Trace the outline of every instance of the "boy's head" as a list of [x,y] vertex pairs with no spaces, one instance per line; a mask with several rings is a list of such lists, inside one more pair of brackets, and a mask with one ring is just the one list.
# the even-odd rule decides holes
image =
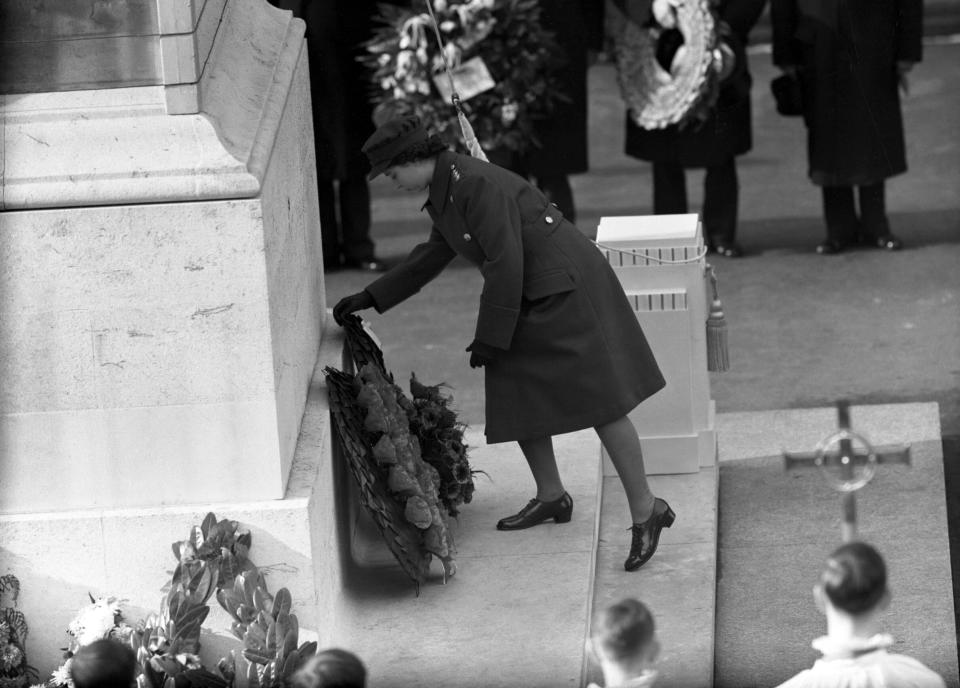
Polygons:
[[130,647],[114,640],[102,639],[81,647],[71,659],[70,672],[75,688],[130,688],[136,683],[136,655]]
[[366,684],[366,669],[361,660],[351,652],[336,648],[332,648],[319,652],[311,658],[293,674],[291,682],[293,688],[364,688]]
[[878,551],[868,544],[861,542],[850,542],[839,547],[828,558],[815,592],[818,602],[830,604],[835,610],[853,616],[861,616],[883,606],[888,599],[887,574],[885,563]]
[[593,649],[602,663],[610,663],[626,668],[642,669],[654,661],[659,650],[659,645],[655,637],[655,629],[653,617],[648,608],[636,599],[628,598],[606,608],[597,619],[591,637]]

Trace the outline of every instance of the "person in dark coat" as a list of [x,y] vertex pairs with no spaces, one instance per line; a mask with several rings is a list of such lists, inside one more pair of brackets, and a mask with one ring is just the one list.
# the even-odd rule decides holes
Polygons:
[[534,131],[537,140],[523,153],[504,150],[487,151],[489,160],[532,180],[571,222],[575,222],[575,207],[569,175],[586,172],[588,168],[588,119],[587,72],[597,53],[603,49],[604,0],[540,0],[541,22],[544,29],[553,33],[557,52],[553,57],[554,64],[553,77],[560,95],[549,117],[535,122]]
[[332,313],[339,323],[346,314],[372,307],[382,313],[416,293],[459,254],[478,267],[484,277],[474,340],[468,348],[471,366],[485,368],[487,442],[518,441],[537,484],[537,496],[517,514],[500,520],[498,530],[524,529],[550,519],[560,523],[571,519],[572,500],[563,487],[553,450],[552,436],[594,426],[624,484],[633,520],[633,541],[625,569],[636,570],[651,557],[656,548],[661,528],[670,526],[675,516],[666,502],[653,496],[646,479],[639,439],[627,413],[666,384],[616,275],[596,247],[529,181],[496,165],[449,151],[436,136],[428,136],[416,117],[390,120],[380,127],[363,147],[372,164],[371,177],[385,172],[403,190],[429,193],[425,206],[434,225],[428,240],[414,248],[408,257],[362,291],[339,300]]
[[647,130],[638,126],[627,112],[625,151],[627,155],[652,163],[654,214],[688,213],[688,205],[685,170],[689,168],[705,168],[702,220],[708,249],[728,257],[739,257],[743,252],[736,240],[739,188],[735,157],[746,153],[752,148],[752,131],[750,93],[752,78],[748,69],[746,50],[749,34],[763,11],[766,0],[719,0],[716,9],[726,55],[733,58],[729,73],[721,82],[717,101],[708,118],[700,124],[672,125],[664,129]]
[[[854,243],[864,243],[888,250],[899,250],[903,243],[891,232],[885,209],[885,180],[907,170],[903,127],[898,85],[905,85],[906,74],[922,57],[922,0],[772,0],[773,62],[785,71],[794,73],[800,78],[804,119],[808,132],[807,147],[810,180],[822,190],[827,239],[816,248],[820,254],[838,253]],[[859,218],[855,210],[854,187],[858,190]]]
[[377,14],[377,0],[298,0],[292,9],[305,20],[310,76],[322,241],[325,270],[335,270],[342,267],[381,272],[386,266],[376,257],[371,236],[371,199],[367,178],[369,164],[359,149],[374,129],[369,70],[356,59],[364,53],[363,43],[373,37],[373,22]]

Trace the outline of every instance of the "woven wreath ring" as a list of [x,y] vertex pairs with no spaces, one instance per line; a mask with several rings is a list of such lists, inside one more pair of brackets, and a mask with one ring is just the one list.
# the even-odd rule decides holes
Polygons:
[[672,75],[662,68],[656,59],[658,29],[644,27],[625,17],[620,35],[615,38],[615,53],[621,92],[634,122],[643,129],[660,129],[685,121],[708,100],[715,81],[714,52],[716,45],[716,25],[707,0],[686,0],[676,5],[677,27],[683,36],[686,53],[683,67],[676,75]]

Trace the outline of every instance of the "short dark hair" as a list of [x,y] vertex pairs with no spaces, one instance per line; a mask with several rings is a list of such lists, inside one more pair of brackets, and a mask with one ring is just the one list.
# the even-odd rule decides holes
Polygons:
[[81,647],[70,660],[70,674],[75,688],[130,688],[135,681],[137,664],[136,656],[131,647],[115,640],[101,639]]
[[884,560],[876,549],[863,542],[850,542],[839,547],[829,557],[821,577],[821,583],[827,597],[835,608],[854,615],[861,614],[874,608],[887,591],[887,573]]
[[653,616],[644,604],[633,598],[628,598],[606,608],[597,620],[593,636],[612,661],[620,661],[636,656],[647,648],[653,639],[655,630]]
[[402,151],[390,161],[390,167],[395,166],[409,164],[430,158],[447,149],[447,145],[436,135],[430,135],[425,142],[415,144]]
[[291,677],[291,685],[295,688],[365,688],[366,682],[366,669],[362,662],[354,653],[338,648],[331,648],[319,652],[304,663]]

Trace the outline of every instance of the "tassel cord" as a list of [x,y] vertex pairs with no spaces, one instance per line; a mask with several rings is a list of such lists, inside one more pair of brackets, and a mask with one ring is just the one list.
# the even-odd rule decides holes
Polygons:
[[465,143],[471,155],[484,161],[488,160],[480,145],[463,109],[461,99],[456,89],[450,65],[448,61],[446,48],[439,30],[439,25],[435,16],[432,0],[425,0],[439,48],[440,54],[449,83],[451,94],[451,102],[457,113],[458,120],[463,134]]

